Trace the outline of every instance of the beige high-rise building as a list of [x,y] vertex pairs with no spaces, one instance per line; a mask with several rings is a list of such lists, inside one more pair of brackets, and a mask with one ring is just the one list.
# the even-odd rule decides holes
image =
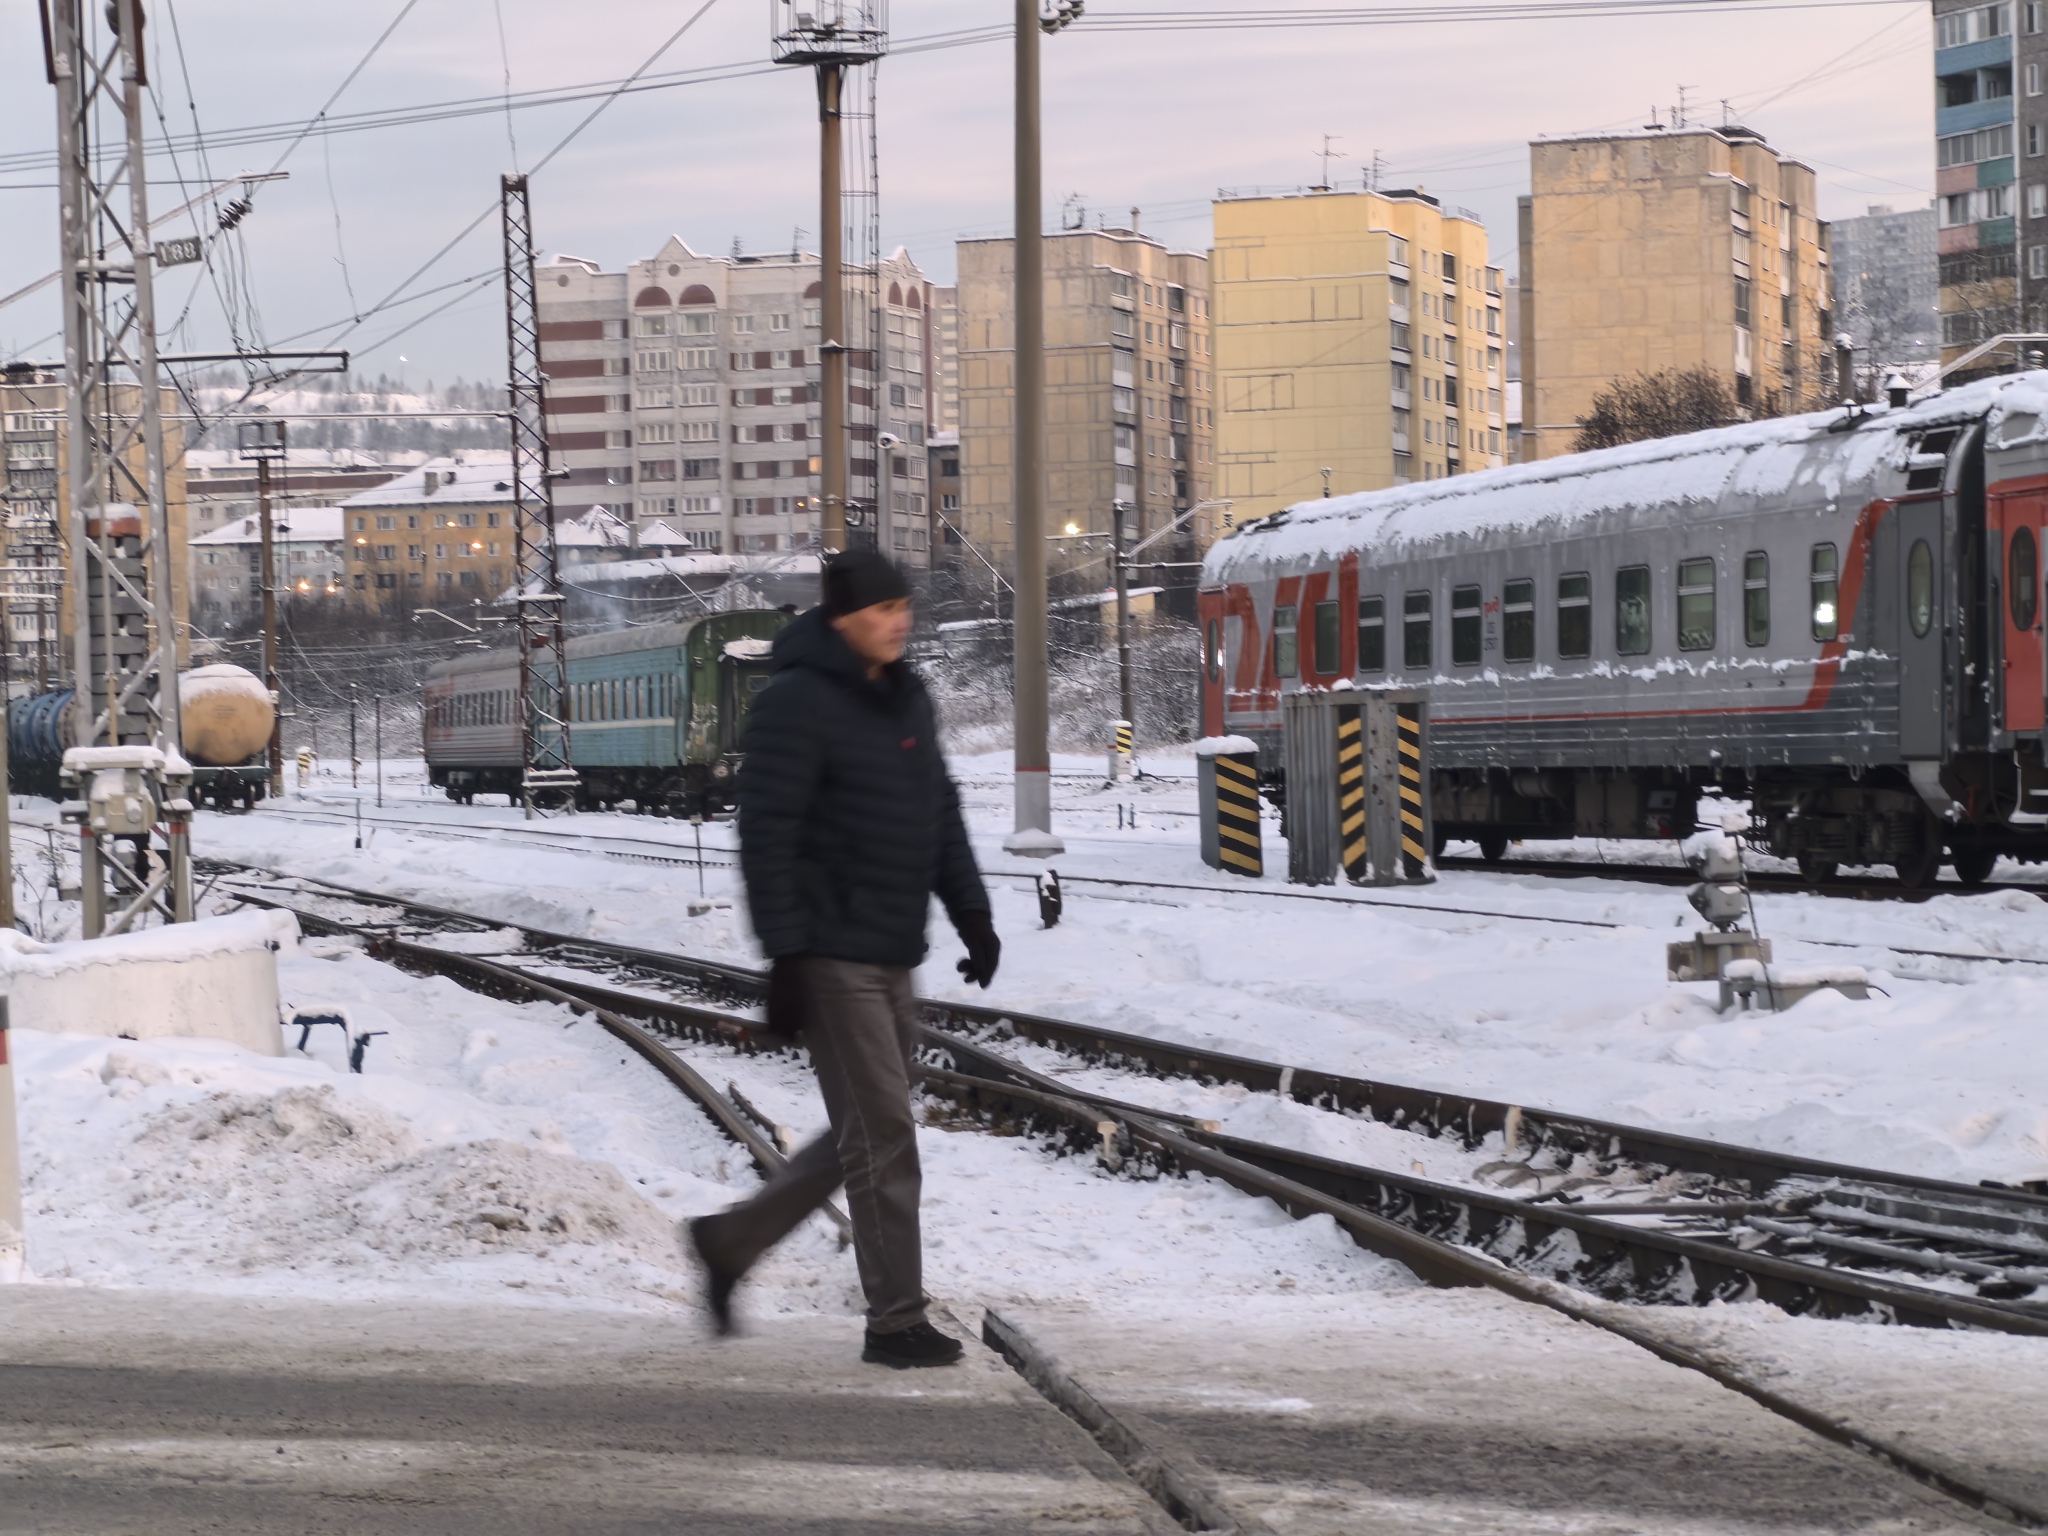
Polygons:
[[[1156,239],[1124,229],[1062,231],[1044,237],[1047,410],[1048,529],[1108,533],[1113,502],[1130,503],[1125,519],[1138,539],[1156,532],[1211,496],[1212,363],[1209,354],[1208,261],[1198,253],[1172,251]],[[961,530],[991,562],[1008,571],[1014,560],[1013,366],[1015,244],[1008,238],[960,242],[958,249],[958,321]],[[1055,568],[1102,568],[1100,544],[1056,545]],[[1197,512],[1184,539],[1164,540],[1154,549],[1204,549],[1221,525]]]
[[1826,224],[1817,219],[1814,171],[1773,151],[1753,130],[1730,125],[1537,142],[1531,145],[1531,193],[1520,200],[1521,357],[1524,459],[1566,454],[1597,394],[1627,375],[1705,367],[1727,377],[1739,407],[1768,415],[1821,407],[1836,396]]
[[1379,488],[1502,464],[1504,350],[1501,271],[1487,264],[1487,236],[1477,216],[1414,190],[1341,192],[1308,189],[1279,195],[1225,196],[1214,205],[1215,370],[1220,381],[1216,494],[1232,499],[1231,518],[1240,523],[1310,497]]

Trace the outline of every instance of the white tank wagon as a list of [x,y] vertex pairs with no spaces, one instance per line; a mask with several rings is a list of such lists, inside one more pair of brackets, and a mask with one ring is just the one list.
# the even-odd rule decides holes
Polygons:
[[1344,681],[1429,688],[1437,837],[1474,839],[1494,859],[1511,839],[1686,836],[1699,794],[1712,788],[1753,801],[1757,843],[1823,880],[1843,864],[1892,864],[1908,885],[1932,883],[1945,856],[1965,881],[1981,881],[1998,854],[2048,859],[2048,766],[2044,766],[2043,523],[2048,520],[2048,373],[1982,380],[1904,408],[1840,408],[1290,507],[1232,532],[1209,551],[1198,601],[1203,632],[1202,733],[1252,736],[1270,794],[1280,798],[1280,695]]
[[[179,674],[181,751],[194,767],[193,795],[196,802],[248,807],[267,793],[267,748],[275,713],[267,688],[252,672],[231,664],[213,664]],[[9,701],[7,715],[11,781],[17,791],[60,800],[65,796],[57,773],[65,750],[78,741],[87,723],[80,720],[73,689],[62,689]]]

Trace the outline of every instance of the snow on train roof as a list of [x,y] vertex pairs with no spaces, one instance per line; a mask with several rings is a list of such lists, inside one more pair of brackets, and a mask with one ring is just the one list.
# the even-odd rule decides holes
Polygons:
[[[2048,371],[1980,380],[1897,410],[1868,406],[1869,424],[1845,433],[1829,434],[1842,409],[1744,424],[1376,491],[1304,501],[1244,525],[1212,546],[1203,564],[1202,583],[1219,584],[1248,563],[1313,565],[1365,547],[1398,547],[1502,530],[1546,529],[1552,537],[1603,513],[1650,505],[1712,507],[1731,499],[1747,500],[1785,494],[1804,482],[1826,499],[1866,479],[1898,452],[1904,433],[1965,420],[1988,419],[2003,445],[2048,439]],[[1818,443],[1835,451],[1816,453]]]

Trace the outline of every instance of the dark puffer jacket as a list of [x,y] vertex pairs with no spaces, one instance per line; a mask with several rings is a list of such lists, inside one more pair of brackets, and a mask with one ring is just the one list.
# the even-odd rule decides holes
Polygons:
[[773,641],[773,676],[752,707],[738,787],[741,863],[755,932],[769,958],[804,955],[891,966],[915,966],[925,958],[929,898],[937,893],[951,918],[990,908],[938,743],[934,705],[914,670],[899,660],[874,679],[819,609],[810,610],[785,627]]

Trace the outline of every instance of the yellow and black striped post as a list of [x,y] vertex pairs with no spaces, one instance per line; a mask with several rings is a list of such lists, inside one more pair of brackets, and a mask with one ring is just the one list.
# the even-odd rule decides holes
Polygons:
[[1114,733],[1115,750],[1126,758],[1133,752],[1133,727],[1130,721],[1120,720],[1115,722]]
[[1246,754],[1218,754],[1208,760],[1213,763],[1216,804],[1216,867],[1254,877],[1263,875],[1256,755]]
[[1427,879],[1428,833],[1425,817],[1425,787],[1423,771],[1423,705],[1419,702],[1402,702],[1395,705],[1400,805],[1400,854],[1403,873],[1409,881]]
[[1341,707],[1337,712],[1338,806],[1340,857],[1346,876],[1354,883],[1365,883],[1369,875],[1364,740],[1360,707]]

